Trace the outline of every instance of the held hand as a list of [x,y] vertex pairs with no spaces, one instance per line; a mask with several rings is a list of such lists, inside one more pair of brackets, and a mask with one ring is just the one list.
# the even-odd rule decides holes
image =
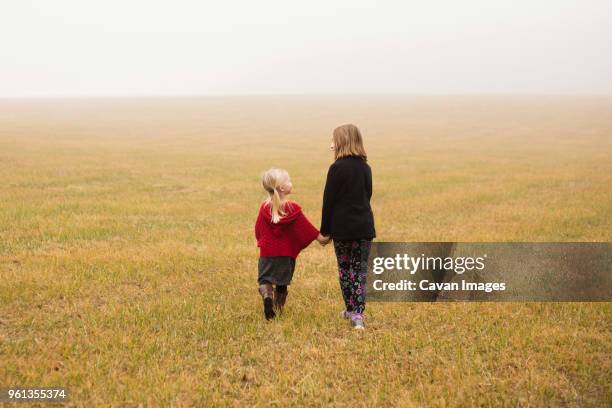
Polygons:
[[330,237],[328,236],[324,236],[320,234],[319,234],[317,238],[317,242],[318,241],[320,245],[324,246],[328,244],[330,240]]

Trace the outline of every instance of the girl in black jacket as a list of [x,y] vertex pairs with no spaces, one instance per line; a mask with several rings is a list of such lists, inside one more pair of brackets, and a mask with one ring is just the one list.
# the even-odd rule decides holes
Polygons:
[[376,237],[373,215],[370,205],[372,193],[372,176],[360,131],[355,125],[347,124],[334,129],[332,148],[335,161],[330,167],[327,176],[323,199],[322,220],[320,230],[322,235],[333,239],[339,270],[340,284],[346,308],[342,313],[343,318],[350,319],[356,329],[364,329],[363,314],[365,307],[365,288],[369,253],[372,239]]

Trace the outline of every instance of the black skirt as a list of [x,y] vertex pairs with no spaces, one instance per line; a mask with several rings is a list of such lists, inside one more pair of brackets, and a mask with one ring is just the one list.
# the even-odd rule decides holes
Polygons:
[[260,284],[269,283],[277,285],[289,285],[292,279],[295,268],[295,259],[287,256],[279,256],[275,257],[260,257],[258,264],[258,283]]

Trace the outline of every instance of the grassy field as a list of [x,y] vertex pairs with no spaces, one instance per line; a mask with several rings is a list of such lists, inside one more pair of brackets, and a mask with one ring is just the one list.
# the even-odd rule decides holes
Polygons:
[[313,245],[300,255],[284,315],[271,323],[264,322],[256,285],[257,259],[253,226],[263,191],[259,183],[260,172],[273,165],[287,168],[294,182],[294,197],[318,226],[323,185],[331,157],[328,148],[333,127],[351,121],[362,128],[374,178],[373,207],[379,241],[611,241],[612,233],[612,98],[552,97],[406,97],[397,96],[6,100],[0,103],[0,387],[57,385],[69,387],[73,406],[247,406],[332,405],[459,406],[612,406],[612,306],[608,303],[402,303],[369,303],[366,312],[367,331],[358,334],[336,316],[342,307],[332,247]]

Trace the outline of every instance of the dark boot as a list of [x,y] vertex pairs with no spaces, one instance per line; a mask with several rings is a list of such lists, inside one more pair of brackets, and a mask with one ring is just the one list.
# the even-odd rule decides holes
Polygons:
[[262,297],[263,301],[264,309],[264,313],[266,320],[274,319],[275,315],[273,304],[273,288],[272,284],[267,283],[259,285],[259,291]]
[[287,286],[278,286],[275,288],[274,299],[274,307],[278,312],[282,312],[282,310],[285,304],[288,293]]

